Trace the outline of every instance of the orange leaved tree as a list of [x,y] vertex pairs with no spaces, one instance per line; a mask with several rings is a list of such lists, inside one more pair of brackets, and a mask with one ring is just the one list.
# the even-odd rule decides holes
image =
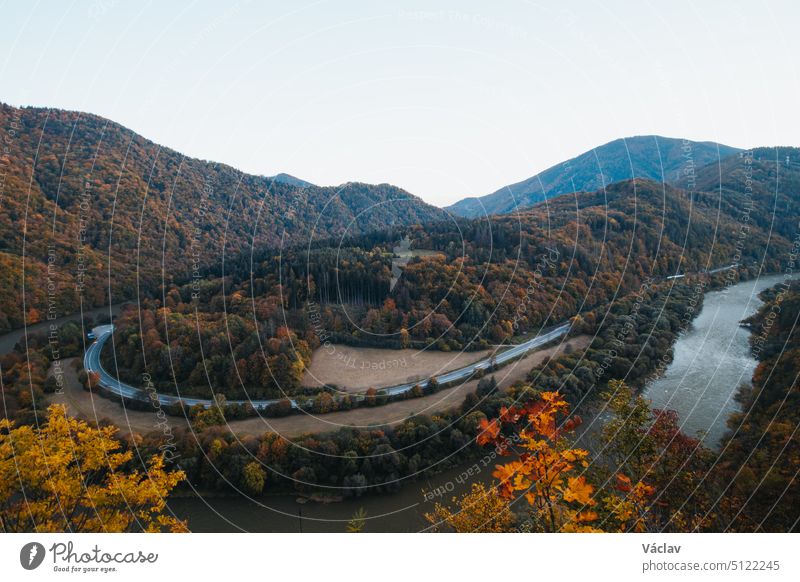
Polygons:
[[[521,407],[501,410],[500,417],[492,422],[484,420],[477,440],[479,444],[495,444],[500,455],[509,455],[512,446],[520,451],[519,459],[497,467],[493,475],[500,479],[499,493],[509,500],[520,495],[529,503],[531,520],[526,529],[553,532],[649,531],[655,488],[641,480],[634,482],[625,474],[619,471],[612,479],[606,479],[604,488],[599,492],[588,480],[589,454],[586,450],[572,447],[566,436],[582,423],[579,416],[569,416],[569,405],[558,392],[543,392],[534,400]],[[513,427],[517,430],[515,442],[503,434],[503,427]]]
[[[595,509],[594,488],[582,473],[588,466],[588,450],[570,447],[563,435],[580,424],[580,416],[566,417],[570,406],[558,392],[542,392],[538,398],[519,407],[501,409],[499,418],[491,421],[482,420],[477,442],[482,445],[493,444],[500,455],[510,455],[512,446],[520,451],[519,458],[504,465],[497,465],[493,476],[500,480],[498,487],[501,496],[509,500],[521,494],[530,506],[531,529],[550,532],[566,531],[579,532],[601,531],[592,525],[599,517]],[[504,424],[520,428],[514,438],[506,436],[502,430]]]
[[[454,499],[456,506],[454,510],[438,506],[433,514],[425,516],[433,523],[445,523],[457,531],[513,531],[538,531],[543,532],[660,531],[664,526],[660,516],[663,511],[659,498],[662,483],[652,471],[641,471],[641,467],[650,467],[649,458],[637,459],[630,450],[638,450],[647,453],[662,451],[671,457],[684,458],[678,451],[688,447],[663,447],[662,442],[681,442],[672,422],[662,421],[673,417],[661,412],[654,414],[632,390],[621,392],[618,401],[611,407],[617,418],[631,406],[645,407],[644,412],[627,415],[628,423],[622,425],[609,420],[603,436],[616,434],[616,444],[605,441],[605,454],[598,466],[590,467],[589,451],[572,446],[567,436],[582,422],[579,416],[569,416],[569,405],[558,392],[541,392],[525,405],[501,409],[498,419],[479,421],[478,445],[493,445],[497,454],[504,456],[516,455],[516,459],[497,466],[492,475],[500,481],[488,487],[481,486],[470,494]],[[510,509],[519,507],[522,500],[526,501],[527,517],[514,515]],[[591,475],[602,485],[598,490],[586,476]],[[643,435],[653,440],[641,443]],[[626,459],[627,463],[617,462],[618,457]],[[672,474],[681,474],[677,468]],[[674,521],[676,513],[669,514]]]

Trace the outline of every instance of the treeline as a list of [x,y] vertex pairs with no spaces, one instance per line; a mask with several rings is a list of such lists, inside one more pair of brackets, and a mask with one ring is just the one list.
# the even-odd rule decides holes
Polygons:
[[723,441],[718,470],[723,487],[719,503],[735,516],[730,526],[738,531],[752,532],[767,531],[778,532],[797,531],[800,523],[800,489],[797,482],[800,463],[800,385],[797,378],[800,373],[800,284],[793,282],[779,285],[763,292],[760,297],[766,302],[747,322],[752,332],[750,340],[753,354],[759,362],[754,374],[752,386],[745,386],[737,396],[742,412],[732,415],[728,423],[730,433]]
[[[61,316],[86,308],[144,296],[159,297],[163,287],[193,279],[197,271],[222,263],[223,257],[248,253],[247,249],[273,248],[403,225],[446,219],[445,213],[395,186],[348,183],[339,187],[295,186],[262,176],[246,175],[229,166],[186,157],[152,142],[119,125],[95,115],[41,108],[17,108],[0,103],[0,125],[14,132],[4,145],[2,205],[0,209],[0,267],[3,277],[0,287],[0,332],[43,320],[51,307]],[[22,284],[27,312],[23,313]],[[24,282],[21,257],[25,257]]]
[[[476,393],[468,394],[460,407],[434,415],[417,415],[397,425],[377,427],[371,430],[346,428],[331,433],[310,435],[290,440],[273,433],[239,438],[223,426],[207,428],[199,433],[198,441],[191,432],[178,437],[182,469],[186,471],[190,482],[198,488],[225,492],[247,491],[245,467],[253,461],[264,469],[269,492],[322,491],[335,495],[360,495],[366,492],[388,492],[398,489],[406,479],[423,477],[462,462],[479,451],[472,443],[477,435],[481,421],[498,415],[502,409],[524,401],[544,389],[561,389],[569,399],[577,402],[584,393],[575,387],[577,379],[583,377],[582,366],[590,370],[585,384],[596,389],[589,396],[596,402],[614,375],[625,376],[631,369],[639,369],[639,380],[654,371],[663,354],[669,354],[676,336],[692,317],[690,306],[698,311],[702,302],[702,291],[697,299],[694,285],[680,280],[672,285],[663,283],[645,288],[641,293],[619,299],[607,312],[600,309],[575,322],[575,333],[597,333],[588,355],[580,364],[578,352],[551,359],[551,364],[532,370],[527,382],[519,382],[506,391],[498,391],[494,377],[488,376],[480,380]],[[607,367],[606,358],[619,339],[626,347],[616,347],[621,359]],[[161,435],[145,437],[145,446],[156,447]]]
[[592,335],[591,343],[585,351],[559,355],[532,369],[528,375],[528,382],[539,389],[561,392],[572,405],[595,398],[598,390],[602,390],[610,379],[622,380],[631,387],[639,388],[656,375],[664,371],[672,359],[673,347],[678,336],[701,310],[708,281],[702,277],[693,277],[672,282],[644,283],[637,292],[618,299],[609,306],[594,310],[575,319],[573,332]]
[[[324,492],[333,496],[359,496],[369,492],[395,492],[409,480],[419,479],[453,466],[476,454],[472,443],[478,432],[481,420],[516,401],[516,389],[497,393],[491,378],[481,380],[481,397],[470,393],[460,406],[449,412],[433,415],[416,415],[396,425],[376,427],[371,429],[343,428],[332,433],[311,435],[290,439],[268,431],[259,436],[236,436],[226,427],[210,427],[198,434],[180,430],[175,435],[180,466],[187,474],[188,481],[202,490],[232,493]],[[254,462],[264,475],[262,486],[255,491],[249,483],[248,466]],[[158,449],[164,436],[156,433],[144,437],[141,446],[145,452]]]

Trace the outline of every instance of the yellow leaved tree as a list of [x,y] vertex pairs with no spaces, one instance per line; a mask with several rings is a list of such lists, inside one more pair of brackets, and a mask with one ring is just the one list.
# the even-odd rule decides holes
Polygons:
[[514,521],[514,516],[509,507],[509,501],[499,495],[495,487],[487,487],[480,483],[474,483],[471,487],[471,491],[460,498],[454,497],[452,501],[456,504],[457,510],[453,511],[437,502],[432,513],[426,513],[425,517],[433,526],[434,531],[449,529],[458,533],[501,533],[509,530]]
[[5,419],[0,420],[0,532],[72,532],[187,531],[185,523],[165,513],[167,496],[185,476],[183,471],[166,471],[163,457],[158,455],[151,457],[145,472],[130,468],[133,452],[121,450],[121,443],[114,438],[117,429],[113,427],[93,428],[85,422],[69,417],[64,406],[49,407],[47,422],[41,427],[17,426]]

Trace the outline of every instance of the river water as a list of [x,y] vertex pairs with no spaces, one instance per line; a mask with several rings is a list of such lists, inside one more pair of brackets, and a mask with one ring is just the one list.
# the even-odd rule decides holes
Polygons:
[[[364,532],[418,532],[430,525],[424,518],[424,514],[433,510],[436,500],[448,504],[453,496],[466,492],[470,483],[480,481],[488,482],[492,480],[491,473],[494,469],[494,461],[484,468],[479,460],[439,473],[431,478],[407,482],[397,494],[369,495],[332,503],[307,502],[299,503],[297,497],[288,495],[265,497],[250,500],[243,497],[202,498],[198,496],[178,498],[169,500],[169,509],[175,516],[188,520],[190,529],[195,532],[320,532],[341,533],[346,531],[347,523],[361,507],[367,514]],[[475,466],[481,469],[466,480],[464,471]]]
[[740,408],[734,398],[738,387],[743,384],[749,385],[757,363],[750,353],[749,340],[750,331],[739,325],[740,321],[754,314],[762,303],[758,296],[762,291],[785,280],[783,275],[774,275],[743,282],[721,291],[713,291],[705,294],[702,311],[694,320],[691,327],[677,341],[674,350],[674,358],[661,377],[648,385],[643,395],[651,400],[653,408],[672,409],[678,412],[683,432],[691,436],[700,436],[707,447],[716,448],[727,429],[726,421],[731,414]]

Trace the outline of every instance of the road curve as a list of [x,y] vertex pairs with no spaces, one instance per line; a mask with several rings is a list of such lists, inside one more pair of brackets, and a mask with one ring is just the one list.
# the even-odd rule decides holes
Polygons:
[[[122,397],[140,400],[157,400],[162,406],[174,404],[182,401],[185,405],[192,406],[199,404],[207,408],[213,405],[213,400],[165,395],[153,392],[124,383],[105,371],[100,362],[100,353],[103,346],[113,332],[115,325],[109,324],[96,327],[92,330],[96,338],[84,354],[84,367],[87,372],[96,372],[99,376],[99,384],[105,390]],[[437,381],[442,385],[468,378],[477,371],[504,364],[567,334],[570,328],[570,323],[564,323],[546,333],[537,336],[520,344],[512,346],[502,352],[459,369],[436,376]],[[378,392],[391,396],[399,395],[409,391],[418,385],[423,388],[429,384],[430,379],[384,388]],[[230,400],[228,404],[251,405],[258,410],[286,399],[271,399],[269,400]],[[736,267],[737,262],[702,273],[710,275]],[[685,273],[666,277],[666,280],[685,277]],[[298,401],[289,398],[292,408],[299,408]],[[363,398],[362,394],[353,396]],[[310,399],[303,404],[310,404]]]
[[[141,388],[135,387],[120,381],[105,370],[100,362],[100,354],[104,345],[114,332],[114,324],[109,324],[96,327],[92,330],[96,338],[85,352],[83,363],[87,373],[96,373],[99,377],[98,383],[104,390],[121,397],[139,400],[157,400],[161,406],[165,406],[182,402],[188,406],[201,405],[207,408],[213,405],[213,400],[160,394]],[[546,333],[537,336],[488,358],[473,363],[465,367],[436,376],[438,383],[445,384],[468,378],[476,372],[506,363],[567,334],[571,324],[565,323]],[[430,379],[384,388],[378,391],[391,396],[399,395],[411,390],[418,385],[424,388],[429,384]],[[226,404],[248,404],[258,409],[277,403],[284,399],[270,399],[268,400],[228,400]],[[293,408],[298,408],[298,402],[293,399],[288,399]]]

